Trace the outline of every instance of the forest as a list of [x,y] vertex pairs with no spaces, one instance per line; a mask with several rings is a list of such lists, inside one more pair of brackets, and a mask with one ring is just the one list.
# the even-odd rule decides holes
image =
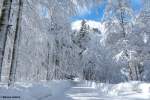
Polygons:
[[[49,81],[52,87],[55,83],[61,85],[61,83],[67,84],[71,84],[70,81],[74,82],[78,85],[82,83],[87,86],[94,84],[105,84],[107,88],[112,86],[112,84],[118,84],[125,83],[134,87],[140,84],[145,84],[142,89],[148,85],[148,99],[111,99],[112,100],[150,100],[150,84],[149,86],[150,78],[150,0],[0,0],[0,84],[6,85],[11,88],[14,88],[18,82],[30,84],[33,83],[40,83],[43,87]],[[39,97],[38,99],[24,98],[17,100],[63,100],[60,98],[46,99],[42,99]],[[64,100],[111,100],[109,99],[81,99],[83,98],[72,99],[64,98]],[[0,91],[5,91],[4,86],[0,85]],[[101,90],[105,88],[98,85],[94,85]],[[1,96],[5,96],[6,91]],[[45,81],[42,85],[41,81]]]

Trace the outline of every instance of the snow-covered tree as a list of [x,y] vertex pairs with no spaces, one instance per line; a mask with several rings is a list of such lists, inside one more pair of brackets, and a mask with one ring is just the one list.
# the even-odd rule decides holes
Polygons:
[[123,74],[125,74],[128,78],[126,79],[131,80],[139,80],[141,79],[138,65],[140,64],[139,59],[137,56],[138,54],[136,47],[137,47],[134,40],[137,40],[137,36],[136,35],[133,31],[134,21],[135,23],[135,17],[133,13],[133,11],[131,7],[130,2],[129,0],[117,0],[114,2],[113,0],[109,0],[105,12],[106,10],[105,14],[106,18],[104,18],[105,27],[107,28],[106,33],[107,37],[106,41],[106,45],[111,47],[115,56],[114,57],[117,61],[121,61],[126,67],[124,71],[122,69]]
[[[81,27],[79,31],[78,33],[78,31],[73,33],[72,36],[72,40],[75,45],[77,45],[77,46],[79,49],[78,53],[77,53],[79,57],[79,60],[78,60],[80,64],[79,63],[79,67],[81,67],[81,71],[80,74],[83,74],[84,72],[84,63],[83,63],[85,59],[83,59],[84,53],[87,49],[87,46],[90,39],[89,34],[89,26],[87,25],[85,20],[84,19],[81,23]],[[84,78],[84,75],[81,76]]]
[[149,53],[150,49],[149,47],[150,45],[150,39],[149,41],[150,33],[150,29],[148,28],[150,25],[150,1],[148,0],[143,0],[142,3],[143,6],[140,13],[137,17],[136,22],[136,24],[134,28],[134,36],[135,34],[137,38],[135,42],[136,44],[136,49],[138,53],[139,66],[141,66],[140,69],[140,71],[142,79],[147,80],[149,79],[148,71],[149,71],[148,65],[146,65],[146,61],[147,63],[150,59],[150,51]]

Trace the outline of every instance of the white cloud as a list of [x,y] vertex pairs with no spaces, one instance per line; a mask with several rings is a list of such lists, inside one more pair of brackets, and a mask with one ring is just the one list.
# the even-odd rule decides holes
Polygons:
[[81,20],[77,20],[77,21],[71,23],[71,27],[73,31],[74,30],[79,31],[81,27]]

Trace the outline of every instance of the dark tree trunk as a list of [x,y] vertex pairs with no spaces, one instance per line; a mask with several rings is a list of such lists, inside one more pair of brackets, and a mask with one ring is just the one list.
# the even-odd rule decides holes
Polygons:
[[16,29],[15,34],[14,41],[13,50],[12,54],[13,52],[12,57],[11,66],[9,78],[10,82],[10,84],[15,81],[15,77],[17,65],[17,52],[19,40],[20,31],[21,27],[21,21],[23,6],[23,1],[21,0],[19,0],[19,7],[17,17]]
[[[0,19],[0,74],[1,77],[2,70],[2,65],[4,57],[4,53],[6,44],[7,36],[8,32],[9,32],[12,25],[10,25],[9,20],[10,20],[11,8],[12,0],[4,0],[3,2],[1,14]],[[1,80],[1,78],[0,76],[0,80]]]
[[1,45],[1,58],[0,62],[1,66],[1,81],[5,83],[9,83],[9,84],[13,81],[14,81],[15,72],[16,68],[15,63],[16,59],[16,55],[17,43],[18,37],[20,26],[21,15],[22,9],[22,0],[4,0],[3,8],[4,8],[2,12],[1,21],[1,27],[0,33],[1,31],[2,36],[0,40]]

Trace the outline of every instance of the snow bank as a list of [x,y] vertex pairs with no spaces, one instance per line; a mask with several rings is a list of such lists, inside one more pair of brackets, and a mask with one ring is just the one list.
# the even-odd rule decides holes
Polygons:
[[130,93],[134,94],[138,93],[143,94],[150,94],[150,83],[136,82],[130,82],[126,83],[122,83],[115,85],[112,86],[109,93],[112,95],[125,95]]
[[122,83],[114,85],[113,84],[110,88],[110,91],[108,91],[108,94],[117,96],[118,95],[125,95],[126,94],[139,92],[142,91],[138,88],[139,84],[142,84],[139,82],[130,82],[128,83]]
[[147,83],[134,81],[132,82],[128,82],[116,84],[99,83],[95,83],[94,88],[97,88],[99,91],[104,93],[110,96],[124,96],[126,95],[130,96],[128,95],[138,94],[142,96],[142,95],[150,97],[150,83]]
[[0,100],[6,98],[11,98],[11,100],[39,100],[50,97],[59,95],[61,93],[66,90],[71,86],[71,82],[69,81],[59,81],[56,80],[47,82],[44,81],[36,83],[19,82],[15,83],[15,85],[10,87],[8,87],[5,85],[0,85]]
[[124,82],[117,84],[101,83],[92,82],[88,81],[83,81],[82,84],[83,82],[82,86],[84,83],[84,86],[92,87],[96,89],[101,93],[99,94],[103,94],[109,96],[125,96],[129,97],[136,96],[136,97],[138,96],[142,98],[146,98],[144,99],[150,98],[150,83],[146,83],[137,81],[125,82]]

